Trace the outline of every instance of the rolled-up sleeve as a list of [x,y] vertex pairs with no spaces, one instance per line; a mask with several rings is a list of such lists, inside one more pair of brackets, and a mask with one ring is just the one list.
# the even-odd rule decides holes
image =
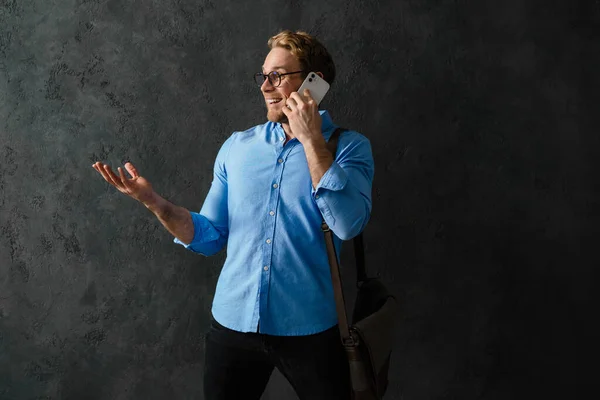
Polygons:
[[313,198],[321,212],[325,221],[337,236],[343,240],[348,240],[359,234],[365,227],[369,219],[372,206],[371,190],[374,173],[374,164],[370,142],[363,136],[355,132],[348,131],[340,136],[336,159],[323,176],[317,186],[312,192]]
[[174,242],[183,246],[187,249],[203,255],[208,256],[215,254],[221,250],[226,244],[229,232],[228,227],[228,194],[226,162],[232,143],[234,136],[232,135],[222,146],[218,154],[214,164],[213,180],[208,194],[199,213],[195,212],[190,212],[194,227],[194,237],[190,243],[185,243],[174,237]]

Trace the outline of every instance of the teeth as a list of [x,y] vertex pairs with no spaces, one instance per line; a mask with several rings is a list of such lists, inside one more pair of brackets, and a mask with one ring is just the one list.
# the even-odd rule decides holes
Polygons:
[[283,99],[269,99],[268,102],[269,104],[273,104],[278,102],[282,100]]

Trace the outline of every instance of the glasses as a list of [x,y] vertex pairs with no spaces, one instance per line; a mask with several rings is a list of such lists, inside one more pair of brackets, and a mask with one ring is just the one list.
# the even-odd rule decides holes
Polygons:
[[260,88],[267,79],[268,79],[272,86],[277,87],[281,84],[281,78],[287,75],[299,73],[303,73],[305,71],[298,71],[286,73],[280,73],[273,71],[267,74],[264,74],[260,72],[255,74],[254,77],[256,83]]

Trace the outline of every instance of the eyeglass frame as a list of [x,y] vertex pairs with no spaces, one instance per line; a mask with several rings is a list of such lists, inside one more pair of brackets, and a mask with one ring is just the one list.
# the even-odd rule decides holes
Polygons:
[[[267,74],[264,74],[261,72],[254,74],[255,83],[260,87],[264,84],[264,82],[268,80],[274,88],[275,87],[279,87],[281,84],[281,79],[282,77],[287,75],[307,72],[304,70],[300,70],[302,71],[297,71],[285,73],[282,74],[276,71],[272,71]],[[278,84],[276,85],[271,81],[270,76],[270,75],[274,73],[278,75],[279,79]],[[263,81],[260,85],[256,80],[257,76],[261,76],[263,77]]]

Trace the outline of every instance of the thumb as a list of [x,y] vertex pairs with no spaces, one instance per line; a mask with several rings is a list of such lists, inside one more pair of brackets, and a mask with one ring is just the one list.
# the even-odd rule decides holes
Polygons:
[[126,169],[133,178],[137,178],[139,175],[139,174],[137,170],[133,165],[131,162],[128,162],[124,164]]

